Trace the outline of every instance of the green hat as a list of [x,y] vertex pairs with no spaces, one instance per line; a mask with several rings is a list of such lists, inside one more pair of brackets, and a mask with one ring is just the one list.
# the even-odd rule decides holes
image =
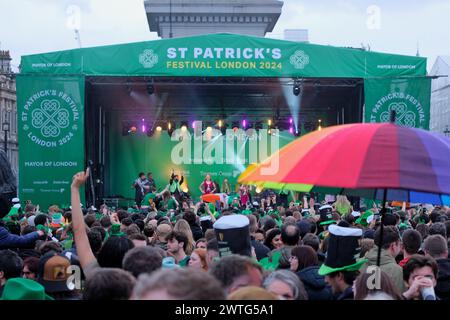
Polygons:
[[359,218],[355,220],[355,224],[359,224],[363,226],[368,226],[367,218],[374,214],[374,212],[370,210],[368,210],[364,212]]
[[110,236],[123,236],[126,234],[122,232],[121,233],[120,227],[121,229],[121,224],[112,224],[110,231]]
[[252,211],[247,209],[246,210],[242,210],[241,214],[242,213],[244,215],[248,215],[252,214]]
[[364,263],[368,261],[367,259],[363,259],[357,260],[356,257],[359,257],[360,249],[359,240],[362,236],[362,230],[358,228],[343,227],[336,225],[331,225],[328,229],[329,233],[328,248],[325,262],[322,265],[319,270],[319,274],[323,276],[340,271],[356,271],[360,269]]
[[41,284],[36,281],[28,279],[22,278],[10,278],[6,283],[3,290],[3,293],[0,300],[55,300],[46,294],[45,293],[45,288]]

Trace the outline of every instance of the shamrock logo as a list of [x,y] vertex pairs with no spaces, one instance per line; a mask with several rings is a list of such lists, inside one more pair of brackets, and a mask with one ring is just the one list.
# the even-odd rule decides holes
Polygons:
[[56,100],[43,100],[39,108],[34,109],[32,113],[32,126],[37,129],[41,129],[41,134],[45,137],[56,137],[60,135],[61,129],[69,127],[69,112],[65,109],[61,108],[60,103]]
[[294,67],[296,69],[304,69],[307,64],[308,66],[309,62],[309,56],[302,50],[297,50],[290,58],[290,62]]
[[23,127],[23,131],[24,129],[25,131],[29,129],[29,126],[25,124]]
[[408,110],[407,105],[402,102],[395,102],[388,105],[388,110],[381,113],[380,118],[381,122],[389,122],[391,110],[396,112],[396,124],[403,126],[412,127],[416,127],[416,116],[414,112]]
[[139,61],[144,67],[145,68],[151,68],[156,64],[158,63],[158,55],[154,53],[152,49],[145,49],[139,56]]

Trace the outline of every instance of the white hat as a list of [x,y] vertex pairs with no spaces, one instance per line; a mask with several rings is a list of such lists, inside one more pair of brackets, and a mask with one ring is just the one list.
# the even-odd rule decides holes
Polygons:
[[17,203],[13,205],[13,208],[17,208],[17,209],[21,208],[21,207],[20,203]]
[[352,211],[351,215],[356,218],[361,216],[361,213],[358,211]]
[[20,199],[16,197],[11,200],[13,204],[14,203],[20,203]]

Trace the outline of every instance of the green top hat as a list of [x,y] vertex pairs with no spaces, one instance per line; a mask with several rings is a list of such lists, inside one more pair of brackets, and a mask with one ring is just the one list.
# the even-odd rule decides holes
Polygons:
[[6,283],[4,287],[2,296],[0,300],[55,300],[46,294],[43,286],[36,281],[28,279],[22,278],[10,278]]

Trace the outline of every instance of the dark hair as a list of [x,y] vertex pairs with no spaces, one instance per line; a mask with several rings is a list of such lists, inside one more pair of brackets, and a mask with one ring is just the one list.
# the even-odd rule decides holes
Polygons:
[[93,252],[95,256],[99,251],[102,246],[102,236],[100,232],[96,230],[91,229],[87,234],[90,246],[91,246],[92,252]]
[[440,222],[436,222],[431,225],[429,229],[429,235],[433,235],[438,234],[442,235],[444,238],[448,238],[447,237],[446,227],[444,223]]
[[40,259],[37,257],[33,257],[32,256],[25,258],[23,261],[23,267],[27,266],[30,272],[35,274],[37,276],[38,271],[39,267]]
[[71,223],[72,221],[72,212],[70,211],[66,211],[63,216],[65,220],[66,224]]
[[350,213],[348,214],[347,214],[343,217],[346,222],[351,225],[355,222],[355,217]]
[[298,269],[295,271],[299,271],[305,268],[318,265],[318,259],[317,254],[312,247],[311,247],[307,245],[303,245],[301,246],[297,246],[292,249],[291,254],[291,255],[296,257],[298,261]]
[[100,225],[104,228],[108,228],[112,225],[111,220],[109,216],[103,216],[100,220]]
[[34,223],[36,227],[39,225],[45,225],[48,221],[48,216],[44,214],[39,214],[35,217],[34,222]]
[[429,226],[425,224],[419,224],[416,226],[416,230],[421,234],[423,241],[429,234]]
[[90,229],[95,221],[96,223],[96,218],[95,214],[87,214],[84,218],[85,223]]
[[4,250],[0,250],[0,271],[4,273],[4,278],[7,279],[21,277],[23,266],[23,261],[18,254],[8,249]]
[[154,233],[155,233],[155,229],[154,229],[153,225],[146,225],[144,228],[143,232],[145,236],[150,237],[148,238],[153,237]]
[[367,285],[372,278],[375,273],[370,273],[366,271],[361,273],[355,280],[355,293],[354,300],[364,300],[369,294],[377,292],[383,292],[391,296],[395,300],[402,300],[402,297],[400,293],[397,288],[388,274],[381,270],[379,270],[380,274],[380,289],[375,289],[371,290],[368,285]]
[[144,273],[149,274],[158,269],[161,268],[163,258],[160,253],[156,248],[146,246],[144,247],[136,247],[130,250],[126,253],[124,257],[122,266],[124,270],[128,271],[132,274],[137,278],[139,275]]
[[128,238],[131,240],[135,240],[146,241],[148,240],[146,236],[144,234],[138,233],[133,233],[129,235],[128,234]]
[[144,175],[145,177],[145,173],[144,172],[140,172],[138,175],[138,177],[140,177]]
[[138,226],[138,227],[141,233],[144,230],[145,226],[145,224],[143,220],[142,219],[138,219],[134,221],[135,225]]
[[50,252],[58,253],[62,253],[63,252],[63,248],[61,244],[62,243],[51,241],[44,241],[39,247],[39,253],[42,255],[44,255]]
[[133,242],[127,238],[122,236],[110,236],[100,249],[97,259],[100,266],[104,268],[121,268],[123,258],[127,251],[133,248],[134,246]]
[[184,233],[175,231],[173,231],[166,237],[166,241],[170,241],[174,239],[178,241],[179,243],[182,242],[183,244],[183,250],[186,251],[188,244],[188,238]]
[[404,266],[403,269],[403,278],[405,282],[409,281],[410,276],[416,269],[428,266],[429,267],[433,270],[434,277],[437,279],[438,267],[436,262],[435,259],[430,256],[426,256],[418,254],[413,254]]
[[21,233],[23,235],[24,235],[28,234],[37,230],[35,226],[27,225],[23,228],[23,229]]
[[262,227],[262,229],[266,232],[276,227],[276,223],[273,219],[270,219],[266,220],[266,221]]
[[352,286],[355,280],[358,276],[359,275],[359,271],[336,271],[338,272],[333,272],[327,275],[332,278],[333,278],[337,276],[341,273],[343,275],[343,279],[346,284],[350,286]]
[[104,241],[106,236],[106,232],[104,228],[100,226],[96,226],[96,227],[91,228],[91,231],[96,231],[100,233],[101,234],[101,238],[103,242]]
[[135,284],[135,279],[129,272],[115,268],[99,268],[86,280],[83,295],[83,300],[128,300],[131,296],[133,288]]
[[448,252],[448,244],[446,239],[439,234],[435,234],[430,236],[425,239],[424,244],[424,249],[427,254],[436,259],[440,258],[446,252]]
[[421,235],[418,231],[410,229],[404,231],[402,237],[402,241],[404,248],[405,252],[409,254],[414,254],[418,252],[422,243],[422,239]]
[[447,237],[449,237],[450,233],[450,220],[446,220],[444,224],[445,224]]
[[218,243],[216,239],[213,239],[208,241],[206,247],[208,252],[209,251],[214,251],[218,252],[219,250]]
[[264,243],[269,249],[273,250],[274,248],[271,242],[277,235],[281,235],[281,230],[277,228],[275,228],[267,232]]
[[125,232],[127,235],[128,236],[132,234],[140,234],[140,230],[138,226],[136,224],[132,223],[132,224],[127,227],[126,226]]
[[314,234],[310,233],[307,233],[303,238],[302,243],[303,245],[312,247],[316,252],[318,252],[320,245],[320,241],[318,236]]
[[295,225],[283,225],[281,231],[281,239],[284,244],[289,246],[293,246],[298,245],[298,243],[300,239],[300,233],[298,227]]
[[183,215],[183,219],[187,221],[190,226],[196,222],[196,214],[194,212],[190,211],[185,211]]
[[123,222],[121,221],[129,216],[128,212],[122,209],[121,209],[117,211],[117,215],[119,222]]
[[122,224],[127,227],[129,227],[133,222],[131,218],[130,217],[126,217],[128,218],[125,218],[121,220],[121,224]]
[[222,285],[226,289],[233,283],[235,279],[248,274],[250,268],[255,268],[262,271],[261,266],[250,258],[245,256],[232,254],[234,255],[224,256],[220,260],[213,264],[210,270],[210,274],[214,276]]
[[384,243],[380,244],[380,232],[381,228],[379,226],[375,232],[374,241],[377,246],[381,245],[382,249],[388,249],[391,244],[396,242],[400,240],[400,237],[399,232],[397,228],[393,226],[385,226],[383,232],[383,242]]

